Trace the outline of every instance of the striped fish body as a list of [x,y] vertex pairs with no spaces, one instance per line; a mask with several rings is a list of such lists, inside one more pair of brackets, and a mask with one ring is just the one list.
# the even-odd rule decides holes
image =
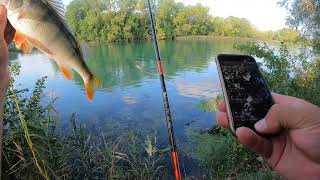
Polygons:
[[97,78],[94,77],[85,63],[82,53],[75,37],[66,22],[64,15],[64,7],[61,0],[3,0],[3,4],[6,6],[8,14],[8,19],[17,32],[14,40],[18,46],[22,48],[26,52],[30,51],[31,47],[35,47],[52,59],[57,63],[61,71],[66,78],[70,80],[72,79],[71,69],[77,72],[82,78],[84,82],[87,96],[89,100],[93,100],[94,91],[100,84]]

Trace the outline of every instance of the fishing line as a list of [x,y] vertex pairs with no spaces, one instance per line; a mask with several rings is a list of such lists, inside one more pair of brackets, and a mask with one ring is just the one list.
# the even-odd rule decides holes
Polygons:
[[148,0],[149,15],[150,17],[151,29],[153,37],[156,56],[157,66],[160,79],[161,83],[163,100],[167,125],[168,132],[171,149],[171,153],[174,171],[174,175],[176,180],[181,180],[180,164],[179,161],[176,142],[175,138],[173,125],[171,112],[170,107],[169,100],[167,92],[165,80],[162,66],[160,53],[158,45],[157,35],[152,11],[150,0]]

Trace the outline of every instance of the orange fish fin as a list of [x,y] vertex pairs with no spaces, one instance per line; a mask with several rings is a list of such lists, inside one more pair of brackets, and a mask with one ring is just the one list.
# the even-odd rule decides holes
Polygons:
[[73,76],[69,69],[64,66],[60,64],[57,65],[59,66],[61,73],[67,78],[65,79],[72,80],[73,78]]
[[94,95],[94,94],[97,89],[101,87],[101,81],[97,78],[94,76],[92,76],[92,77],[89,81],[85,82],[85,88],[86,94],[90,102],[91,101],[92,103]]
[[26,54],[30,53],[31,49],[31,46],[26,42],[24,42],[21,47],[21,48],[25,54]]
[[15,42],[17,47],[22,49],[24,53],[29,54],[32,48],[32,47],[27,41],[27,37],[21,33],[17,31],[15,35],[14,40]]
[[18,31],[15,33],[14,40],[15,42],[18,47],[21,48],[23,43],[26,41],[25,36],[19,32]]

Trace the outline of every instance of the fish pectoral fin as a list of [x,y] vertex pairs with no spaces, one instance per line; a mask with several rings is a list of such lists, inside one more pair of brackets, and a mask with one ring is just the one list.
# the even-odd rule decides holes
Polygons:
[[61,73],[67,78],[65,79],[72,80],[73,78],[73,76],[70,69],[66,68],[67,67],[60,64],[57,65],[59,66]]
[[92,76],[92,77],[89,81],[85,82],[85,88],[86,94],[89,100],[89,101],[93,101],[94,94],[97,89],[100,88],[101,88],[101,81],[97,78],[94,76]]
[[15,33],[14,40],[15,43],[20,49],[22,45],[26,40],[24,36],[25,35],[23,35],[19,32],[18,31]]
[[17,47],[23,50],[23,52],[27,54],[30,53],[30,52],[32,48],[32,47],[28,42],[26,36],[21,33],[17,31],[14,38],[14,41]]
[[24,42],[21,46],[21,48],[25,54],[29,54],[32,48],[27,42]]

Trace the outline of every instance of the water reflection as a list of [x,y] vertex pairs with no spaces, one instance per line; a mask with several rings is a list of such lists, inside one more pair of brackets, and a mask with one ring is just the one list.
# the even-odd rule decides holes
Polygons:
[[[90,56],[88,59],[88,64],[91,70],[102,80],[104,89],[111,89],[115,86],[125,87],[127,86],[138,85],[146,79],[153,79],[157,78],[157,73],[152,42],[146,43],[124,44],[113,44],[101,46],[94,46],[90,48]],[[198,72],[208,67],[208,63],[212,61],[214,56],[218,53],[221,52],[233,51],[231,43],[227,43],[225,42],[216,44],[209,41],[181,41],[177,42],[169,41],[161,41],[159,44],[161,51],[164,66],[165,74],[168,79],[174,78],[179,73],[187,71],[193,71]],[[77,84],[82,85],[83,83],[79,75],[75,75],[75,80]]]
[[179,95],[187,97],[195,98],[210,99],[214,98],[221,94],[221,87],[219,82],[214,83],[210,81],[206,82],[200,82],[196,83],[190,82],[185,81],[187,82],[179,82],[181,83],[177,84],[177,88]]

